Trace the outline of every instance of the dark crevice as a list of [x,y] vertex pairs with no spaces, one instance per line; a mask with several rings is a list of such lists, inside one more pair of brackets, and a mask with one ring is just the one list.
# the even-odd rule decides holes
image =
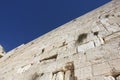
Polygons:
[[78,37],[78,38],[76,42],[78,43],[82,43],[84,39],[88,38],[87,37],[87,33],[82,33],[84,34],[80,34]]
[[93,33],[95,36],[99,36],[98,35],[99,32],[97,31]]
[[95,42],[94,41],[94,46],[96,46]]
[[43,54],[45,50],[45,49],[43,47],[42,52]]
[[86,52],[83,54],[86,55]]
[[41,76],[37,73],[35,73],[32,75],[32,79],[30,80],[36,80]]
[[106,17],[104,18],[107,18],[111,15],[108,14],[104,16]]
[[0,55],[0,58],[4,57]]
[[44,75],[44,73],[42,73],[41,72],[40,77]]
[[45,58],[41,60],[40,61],[40,62],[48,60],[55,59],[57,58],[58,54],[56,54],[47,58]]
[[39,73],[39,75],[36,71],[32,76],[32,79],[30,80],[39,80],[37,79],[44,75],[44,73]]

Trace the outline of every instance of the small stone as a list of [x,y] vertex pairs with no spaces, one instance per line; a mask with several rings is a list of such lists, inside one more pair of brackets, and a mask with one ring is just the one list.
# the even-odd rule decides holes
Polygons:
[[70,80],[71,76],[71,71],[69,70],[65,72],[65,80]]

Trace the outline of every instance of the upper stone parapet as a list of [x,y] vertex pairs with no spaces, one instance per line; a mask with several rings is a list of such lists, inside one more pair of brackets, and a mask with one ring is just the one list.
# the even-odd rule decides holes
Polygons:
[[4,56],[6,52],[5,52],[4,48],[0,45],[0,58]]

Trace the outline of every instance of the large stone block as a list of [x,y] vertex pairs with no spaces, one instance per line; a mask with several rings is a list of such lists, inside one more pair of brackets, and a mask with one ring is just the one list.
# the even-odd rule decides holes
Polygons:
[[79,46],[78,47],[78,52],[85,52],[87,50],[94,48],[95,46],[93,41],[90,41],[90,42],[83,44]]
[[92,77],[92,67],[90,66],[86,66],[88,67],[85,67],[78,69],[75,70],[75,75],[78,79],[79,80],[88,79]]
[[111,69],[110,65],[106,62],[102,62],[104,63],[94,64],[93,67],[93,75],[96,75],[94,76],[99,75],[104,75],[102,74],[106,75],[111,74]]

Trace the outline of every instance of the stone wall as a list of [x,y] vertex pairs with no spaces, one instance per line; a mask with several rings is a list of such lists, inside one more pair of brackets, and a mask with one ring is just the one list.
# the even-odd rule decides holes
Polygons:
[[78,18],[77,18],[66,24],[30,42],[26,44],[24,44],[9,52],[3,57],[0,60],[0,80],[120,80],[120,27],[120,0],[114,0],[107,4]]

